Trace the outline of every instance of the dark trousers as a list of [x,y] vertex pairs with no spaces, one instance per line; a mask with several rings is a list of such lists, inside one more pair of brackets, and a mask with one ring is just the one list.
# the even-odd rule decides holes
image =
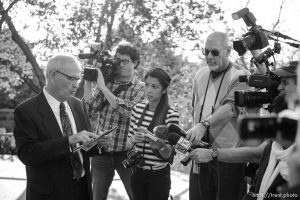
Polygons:
[[244,173],[244,164],[237,164],[227,163],[216,161],[212,161],[208,163],[201,163],[200,166],[199,174],[193,174],[193,167],[190,172],[189,193],[189,199],[192,200],[240,200],[246,192],[246,183]]
[[73,198],[71,199],[78,200],[89,199],[89,194],[87,180],[86,176],[84,177],[82,177],[79,181],[75,181],[74,179],[75,185],[75,187],[74,187],[72,192],[70,193],[73,194]]
[[170,167],[168,164],[168,166],[162,169],[158,170],[144,170],[140,168],[138,168],[132,176],[131,179],[131,184],[134,200],[167,200],[169,196],[170,187],[171,187],[170,171]]

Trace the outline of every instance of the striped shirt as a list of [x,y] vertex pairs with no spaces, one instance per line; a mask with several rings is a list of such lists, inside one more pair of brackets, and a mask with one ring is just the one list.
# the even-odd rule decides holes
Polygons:
[[[126,90],[122,90],[117,96],[117,107],[115,108],[111,107],[109,103],[99,112],[98,108],[106,101],[104,94],[96,87],[90,100],[86,102],[88,106],[88,110],[90,114],[99,113],[97,121],[94,130],[95,133],[99,135],[102,132],[110,129],[116,126],[119,126],[115,131],[111,133],[112,139],[112,143],[108,147],[108,149],[104,149],[108,152],[117,152],[129,150],[131,146],[127,141],[128,136],[130,119],[133,106],[138,103],[144,101],[144,90],[145,84],[142,82],[137,80],[137,76],[134,76],[131,81],[125,84],[132,84]],[[114,91],[121,84],[116,81],[112,82],[108,82],[106,86],[110,91]]]
[[[164,161],[160,158],[155,155],[152,150],[149,142],[147,141],[140,143],[136,143],[135,147],[137,151],[141,152],[143,157],[145,161],[145,166],[142,168],[149,169],[161,169],[168,165],[168,162]],[[137,128],[138,123],[147,104],[148,103],[138,103],[133,109],[130,124],[129,132],[129,136],[132,140],[133,135],[137,132]],[[179,124],[179,113],[172,108],[169,108],[165,120],[165,124],[167,125],[172,123],[175,124]],[[152,120],[154,113],[153,111],[147,110],[145,113],[144,117],[140,126],[142,128],[148,129],[147,128],[150,124]]]

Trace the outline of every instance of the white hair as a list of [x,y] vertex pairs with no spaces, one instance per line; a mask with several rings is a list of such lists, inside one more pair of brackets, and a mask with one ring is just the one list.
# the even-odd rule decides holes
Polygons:
[[227,34],[223,32],[216,31],[212,33],[207,37],[207,40],[213,38],[217,37],[220,38],[220,42],[221,41],[223,46],[226,47],[231,47],[231,43]]
[[46,72],[46,77],[48,77],[52,72],[56,71],[60,71],[64,72],[64,67],[65,69],[66,64],[73,63],[79,67],[80,68],[81,68],[81,64],[80,63],[77,59],[77,58],[70,54],[58,54],[60,55],[53,56],[49,61],[47,65]]

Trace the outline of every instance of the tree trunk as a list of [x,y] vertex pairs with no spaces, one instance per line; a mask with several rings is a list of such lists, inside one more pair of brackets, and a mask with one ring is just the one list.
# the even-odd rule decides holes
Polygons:
[[[35,59],[29,47],[28,46],[20,36],[17,31],[14,25],[11,20],[10,16],[8,15],[6,11],[2,10],[1,13],[2,17],[5,21],[7,24],[9,28],[12,33],[12,38],[15,43],[20,47],[26,57],[26,59],[31,65],[33,69],[33,74],[35,78],[36,78],[38,82],[37,87],[41,89],[42,89],[45,84],[45,77],[42,70],[41,69]],[[34,87],[33,89],[32,87],[33,91],[35,91]]]

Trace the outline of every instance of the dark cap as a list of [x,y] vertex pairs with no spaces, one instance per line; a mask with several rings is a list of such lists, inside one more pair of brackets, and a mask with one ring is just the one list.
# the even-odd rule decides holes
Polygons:
[[297,69],[299,62],[297,61],[292,61],[286,66],[281,67],[283,68],[279,68],[271,72],[273,73],[280,77],[288,77],[297,76]]

